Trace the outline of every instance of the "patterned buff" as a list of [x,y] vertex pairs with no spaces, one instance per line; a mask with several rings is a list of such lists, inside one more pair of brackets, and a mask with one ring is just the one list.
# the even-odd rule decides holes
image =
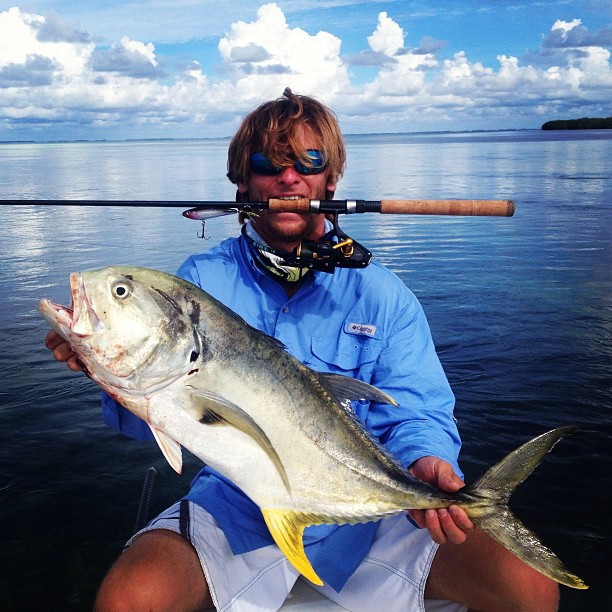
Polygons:
[[[250,220],[246,221],[241,230],[254,256],[257,263],[265,270],[277,278],[289,283],[298,282],[311,270],[306,266],[291,266],[286,264],[282,255],[289,255],[291,254],[275,250],[268,246],[254,228]],[[333,229],[333,225],[326,218],[326,231]]]

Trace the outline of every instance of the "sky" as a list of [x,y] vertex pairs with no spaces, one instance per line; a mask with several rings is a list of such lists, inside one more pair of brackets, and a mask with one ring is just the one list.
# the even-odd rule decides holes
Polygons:
[[344,133],[368,133],[519,129],[538,129],[546,120],[612,116],[612,0],[398,0],[394,1],[328,0],[247,1],[197,0],[21,0],[21,4],[0,0],[0,141],[156,138],[214,138],[232,136],[242,117],[260,103],[280,96],[287,85],[295,92],[314,96],[335,110]]

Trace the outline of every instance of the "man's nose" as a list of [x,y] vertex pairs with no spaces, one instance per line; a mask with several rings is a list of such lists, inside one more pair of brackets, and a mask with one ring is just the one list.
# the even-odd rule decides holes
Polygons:
[[300,181],[300,174],[298,173],[293,165],[288,165],[290,166],[285,166],[281,172],[278,176],[278,180],[282,182],[289,183],[294,183]]

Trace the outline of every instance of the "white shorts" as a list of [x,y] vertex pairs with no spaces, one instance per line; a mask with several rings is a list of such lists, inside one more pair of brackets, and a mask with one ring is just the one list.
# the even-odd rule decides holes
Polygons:
[[[216,608],[220,612],[276,611],[281,608],[299,577],[298,573],[275,544],[246,553],[234,555],[224,534],[212,516],[196,503],[184,501],[177,503],[161,514],[129,540],[126,547],[139,535],[154,529],[165,529],[179,533],[193,545],[197,553]],[[383,606],[386,612],[458,612],[468,610],[464,606],[452,602],[424,599],[425,584],[437,547],[426,530],[418,529],[401,514],[381,521],[370,551],[339,593],[328,586],[319,587],[306,581],[309,586],[347,610],[354,612],[370,612]]]

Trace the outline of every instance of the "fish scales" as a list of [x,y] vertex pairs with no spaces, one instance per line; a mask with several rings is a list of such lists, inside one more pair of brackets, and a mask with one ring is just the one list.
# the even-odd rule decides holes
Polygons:
[[[321,383],[317,375],[288,354],[277,341],[249,327],[226,308],[220,307],[206,332],[220,356],[212,372],[198,374],[215,381],[214,390],[228,399],[237,402],[249,401],[251,411],[268,435],[281,456],[294,453],[296,447],[303,449],[292,437],[288,439],[287,430],[302,438],[301,442],[311,453],[327,455],[332,468],[336,462],[353,469],[356,475],[365,475],[367,479],[384,480],[389,487],[396,485],[402,496],[395,499],[394,509],[397,510],[400,499],[405,504],[407,491],[401,479],[406,473],[395,461],[390,459],[346,410],[337,411],[337,404]],[[347,495],[355,495],[355,483],[350,481],[347,488],[335,482],[330,493],[335,495],[340,503],[346,503]],[[283,412],[270,410],[273,400],[283,402]],[[387,463],[390,474],[380,472],[381,463]],[[321,490],[316,480],[310,480],[312,490]],[[242,397],[241,389],[248,389],[249,399]],[[376,511],[380,512],[380,501],[378,497]],[[330,499],[325,500],[329,509]]]

